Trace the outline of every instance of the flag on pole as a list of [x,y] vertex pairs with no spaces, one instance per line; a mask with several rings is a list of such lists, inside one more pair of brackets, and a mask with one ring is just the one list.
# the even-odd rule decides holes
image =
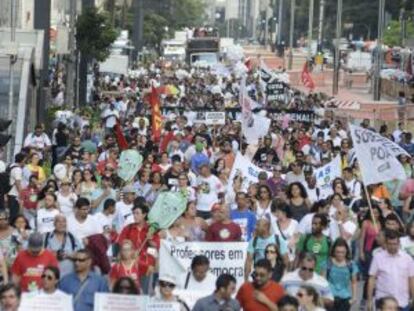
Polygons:
[[248,144],[257,144],[259,138],[263,138],[268,132],[271,122],[269,118],[262,116],[253,114],[253,109],[258,105],[250,97],[247,92],[246,88],[245,77],[243,77],[241,82],[240,89],[240,101],[242,116],[241,125],[242,123],[242,132],[245,137]]
[[155,141],[159,141],[161,136],[162,120],[162,118],[160,108],[160,103],[158,95],[156,88],[153,85],[152,88],[151,92],[149,96],[149,101],[151,106],[152,122],[152,132],[153,140]]
[[315,85],[308,69],[308,62],[305,62],[301,75],[301,78],[303,85],[311,90],[315,89]]
[[121,151],[124,150],[128,149],[128,143],[125,137],[119,122],[118,120],[113,129],[114,129],[115,134],[118,146]]
[[405,180],[407,177],[403,167],[396,157],[399,155],[403,154],[409,157],[411,156],[402,148],[397,144],[375,132],[361,127],[352,125],[350,124],[349,126],[356,156],[359,163],[363,181],[365,185],[375,184],[396,179]]
[[272,77],[272,73],[270,69],[263,60],[262,58],[260,61],[260,71],[259,71],[261,79],[266,83],[270,81]]
[[253,68],[253,62],[251,58],[249,57],[245,59],[244,64],[246,67],[249,73]]

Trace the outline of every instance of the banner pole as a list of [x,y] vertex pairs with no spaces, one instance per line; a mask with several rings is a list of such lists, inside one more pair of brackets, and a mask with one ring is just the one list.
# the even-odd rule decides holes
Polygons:
[[363,186],[367,200],[369,209],[371,215],[372,221],[374,225],[375,230],[377,230],[378,229],[376,220],[374,216],[373,211],[371,200],[369,193],[365,184],[363,184]]

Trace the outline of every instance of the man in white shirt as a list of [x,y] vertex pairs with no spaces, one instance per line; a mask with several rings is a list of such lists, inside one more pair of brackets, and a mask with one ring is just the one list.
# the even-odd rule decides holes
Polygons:
[[9,184],[12,187],[5,198],[7,201],[7,205],[9,209],[10,213],[10,218],[13,219],[18,215],[20,206],[18,201],[22,190],[23,190],[22,182],[23,178],[23,172],[22,168],[24,167],[25,163],[26,156],[21,153],[15,154],[15,163],[8,168],[10,177]]
[[346,167],[343,171],[344,180],[349,192],[353,198],[360,198],[361,196],[361,184],[354,176],[352,168],[348,167]]
[[104,232],[110,232],[113,228],[113,224],[116,208],[115,209],[116,201],[110,198],[104,201],[103,205],[103,209],[101,212],[97,213],[94,215],[97,222],[102,228],[103,233]]
[[124,227],[134,222],[133,214],[132,212],[133,204],[135,197],[136,193],[134,187],[131,185],[129,185],[124,187],[122,191],[123,193],[123,199],[117,202],[115,207],[116,211],[116,214],[114,218],[114,222],[117,232],[121,232]]
[[51,148],[51,142],[47,134],[43,132],[43,126],[39,124],[35,126],[35,128],[34,132],[28,134],[25,139],[24,142],[24,147],[28,147],[32,149],[35,149],[36,151],[39,155],[40,159],[43,159],[43,154]]
[[398,123],[398,128],[394,131],[392,135],[394,139],[395,143],[397,143],[397,144],[401,142],[401,136],[403,132],[403,123],[401,122]]
[[210,263],[208,258],[203,255],[198,255],[193,258],[191,265],[191,271],[187,272],[180,277],[178,283],[178,289],[190,289],[193,291],[202,291],[209,292],[214,291],[215,287],[216,277],[209,272]]
[[68,217],[67,222],[68,231],[72,233],[78,240],[83,242],[83,239],[91,235],[98,234],[103,232],[102,228],[97,222],[94,216],[89,214],[90,208],[90,203],[88,199],[80,197],[75,204],[75,210],[74,214]]
[[200,166],[200,175],[197,179],[196,183],[197,193],[197,215],[202,218],[207,219],[211,217],[211,208],[213,204],[219,201],[219,197],[224,193],[224,187],[220,180],[216,176],[211,174],[210,168],[208,164],[205,163]]
[[116,124],[118,117],[119,119],[119,114],[117,110],[115,108],[113,103],[112,103],[103,111],[102,116],[103,122],[105,122],[105,125],[106,133],[111,132],[113,128]]

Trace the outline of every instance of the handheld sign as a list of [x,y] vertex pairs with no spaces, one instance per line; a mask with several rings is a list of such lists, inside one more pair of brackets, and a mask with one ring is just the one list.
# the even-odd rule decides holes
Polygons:
[[122,152],[120,156],[119,165],[117,173],[120,178],[124,181],[126,182],[130,182],[134,177],[137,173],[141,166],[143,161],[143,159],[142,155],[138,153],[138,151],[130,149]]
[[176,219],[182,215],[186,208],[187,198],[185,194],[181,192],[161,192],[158,196],[155,202],[148,215],[148,221],[151,225],[155,225],[156,229],[165,229],[170,227]]

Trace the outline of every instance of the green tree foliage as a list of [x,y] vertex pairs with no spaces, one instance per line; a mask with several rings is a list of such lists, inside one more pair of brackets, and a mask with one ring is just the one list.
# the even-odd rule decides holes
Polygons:
[[167,35],[165,28],[168,24],[168,21],[164,17],[154,13],[145,14],[144,21],[144,27],[143,31],[144,43],[147,46],[153,47],[157,49],[159,48],[160,43]]
[[[395,20],[390,22],[384,33],[384,43],[389,46],[400,46],[401,44],[401,25],[399,21]],[[412,21],[408,21],[407,24],[407,33],[408,37],[413,37],[414,35],[414,22]]]
[[202,26],[204,21],[205,4],[203,0],[170,0],[170,11],[166,13],[165,17],[168,21],[171,28],[178,30],[182,29],[184,27],[191,27]]
[[111,44],[115,41],[117,34],[116,32],[109,22],[105,15],[97,12],[96,8],[88,8],[80,15],[77,21],[77,29],[76,38],[78,46],[83,56],[90,60],[94,59],[100,62],[104,61],[108,57],[110,53],[109,49]]

